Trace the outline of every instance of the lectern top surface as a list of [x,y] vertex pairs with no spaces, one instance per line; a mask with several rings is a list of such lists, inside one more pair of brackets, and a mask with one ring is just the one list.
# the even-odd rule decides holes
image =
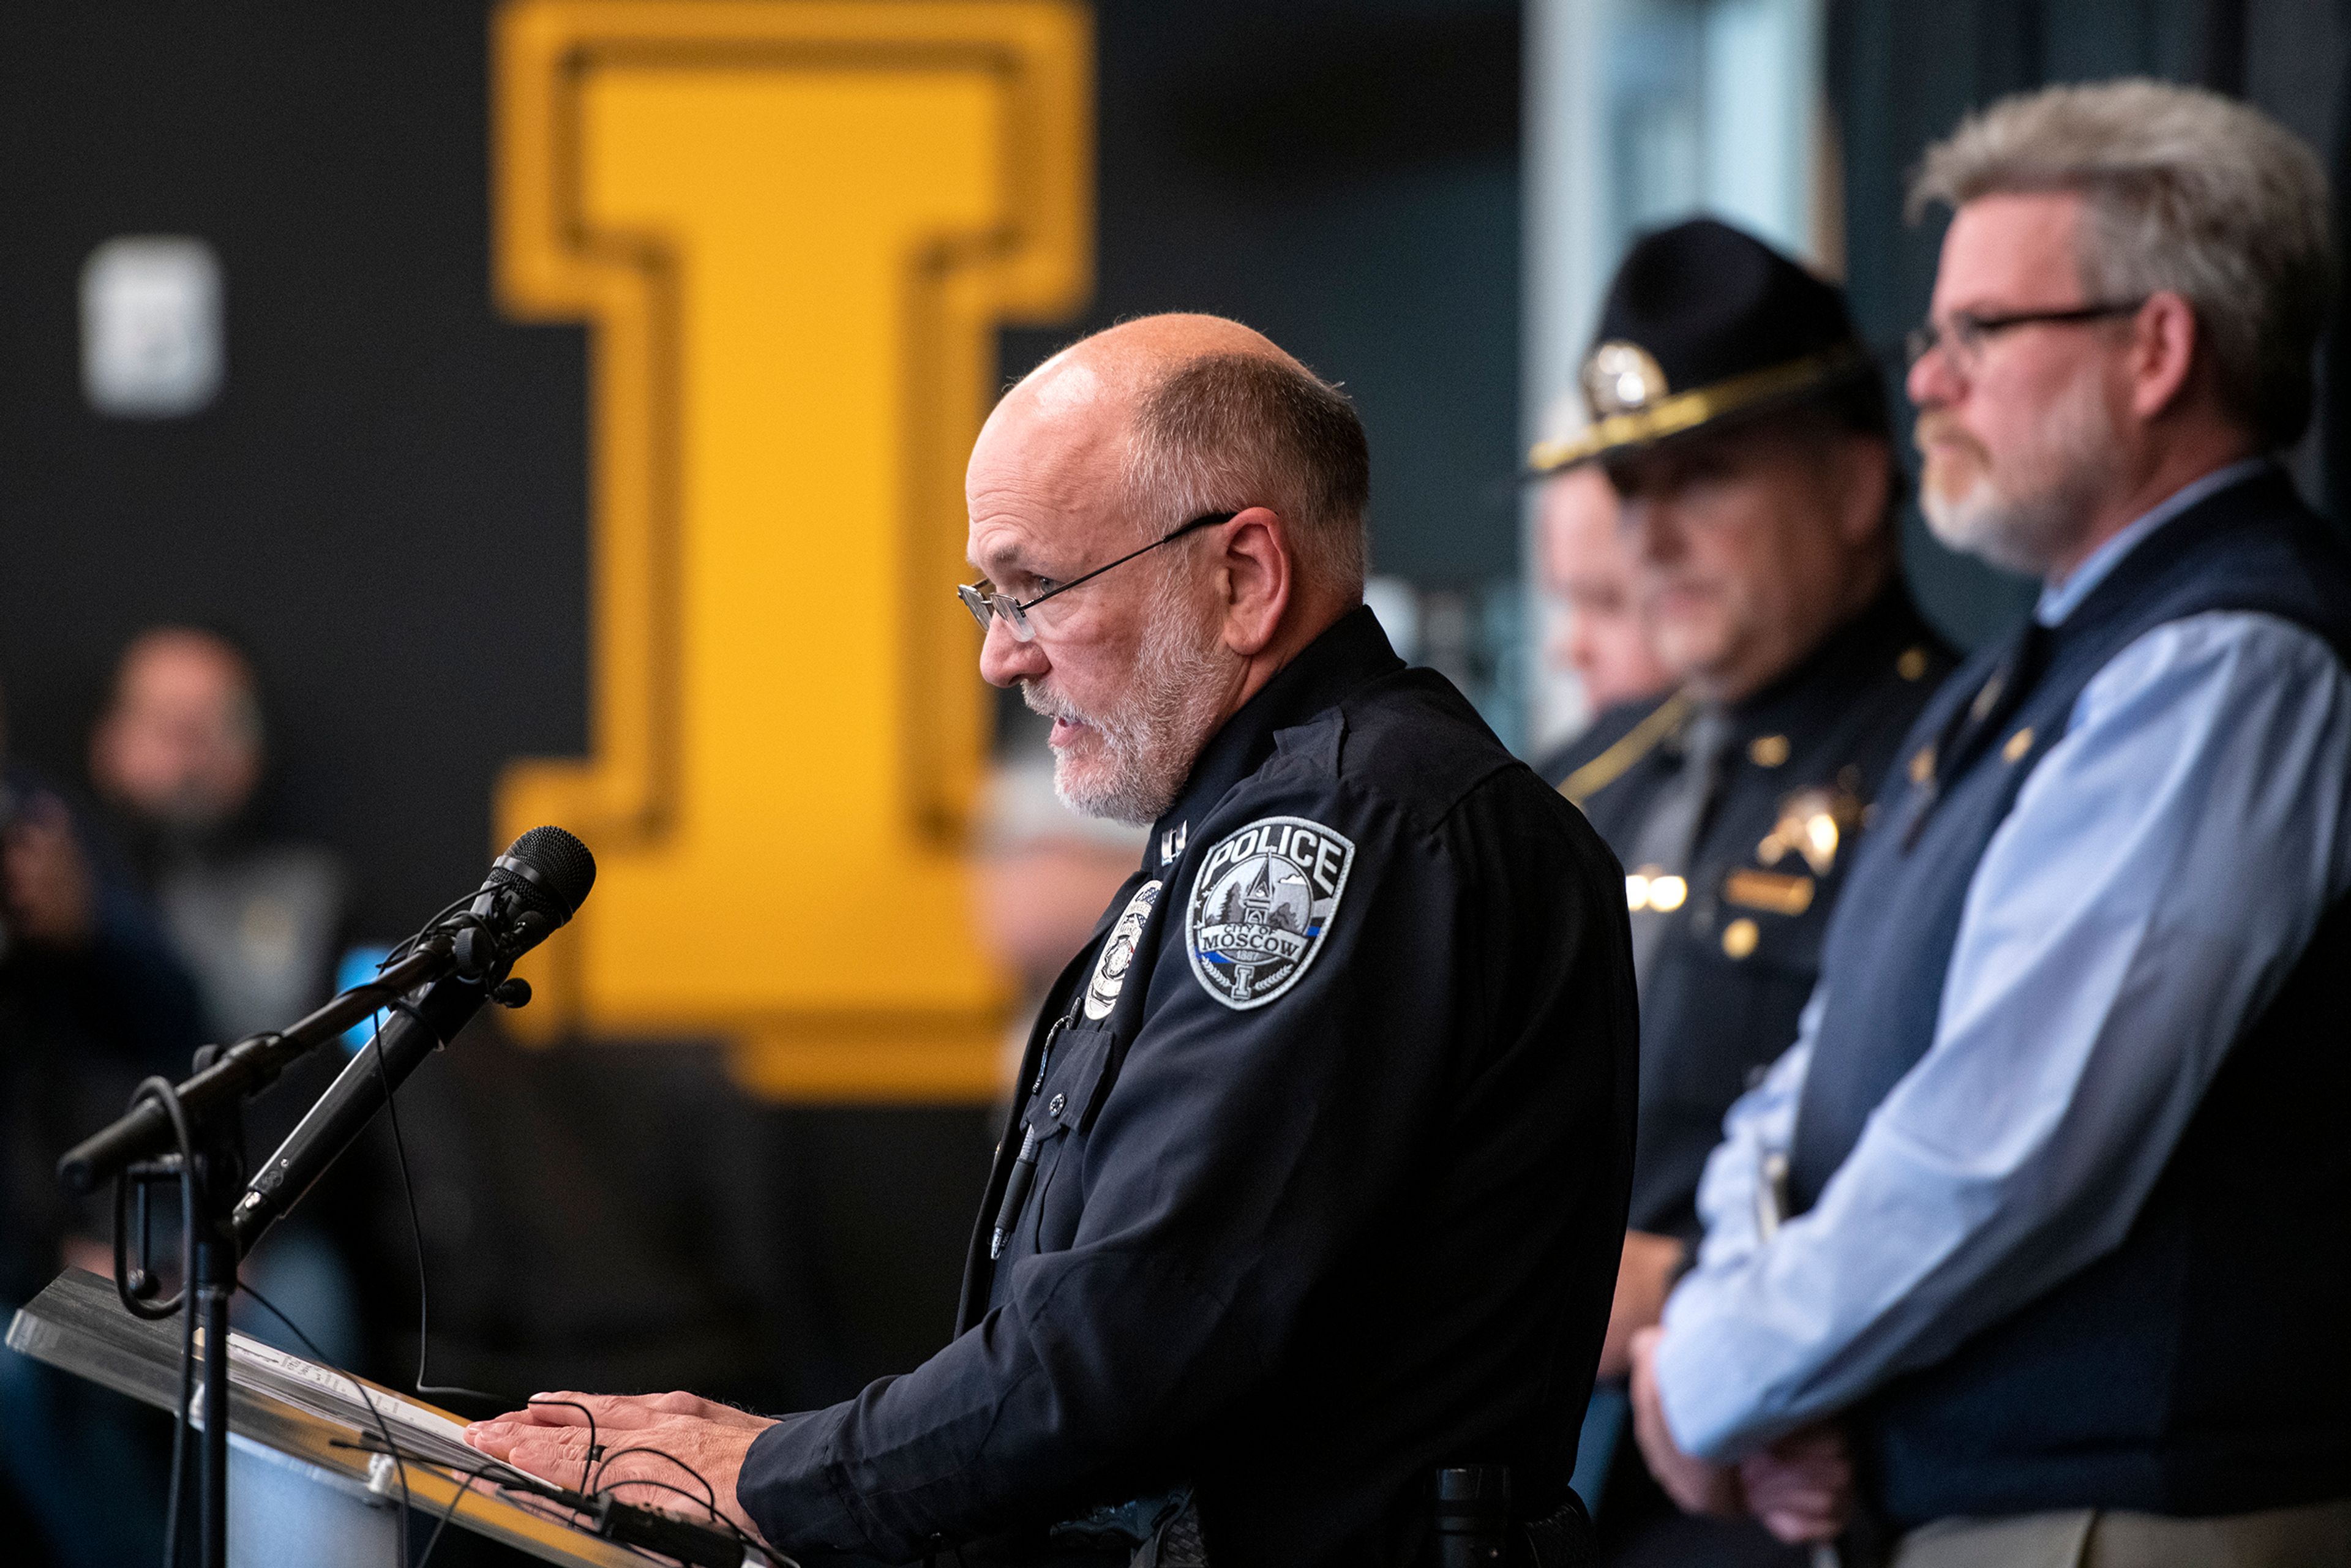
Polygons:
[[[462,1441],[462,1417],[232,1333],[229,1361],[231,1435],[309,1467],[318,1481],[391,1505],[401,1498],[401,1477],[381,1452],[386,1427],[401,1451],[410,1501],[434,1518],[455,1504],[454,1522],[552,1563],[625,1568],[668,1561],[604,1539],[571,1522],[574,1513],[499,1481],[499,1469]],[[85,1270],[68,1270],[16,1313],[6,1333],[9,1348],[163,1410],[176,1409],[183,1327],[177,1320],[148,1322],[123,1311],[110,1281]],[[200,1343],[198,1378],[206,1374]]]

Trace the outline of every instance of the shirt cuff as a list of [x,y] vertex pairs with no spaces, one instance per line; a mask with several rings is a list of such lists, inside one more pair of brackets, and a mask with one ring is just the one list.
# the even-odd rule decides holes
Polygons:
[[841,1551],[864,1551],[867,1539],[829,1457],[831,1450],[830,1412],[817,1411],[785,1416],[759,1434],[747,1451],[736,1485],[737,1501],[770,1545],[787,1552],[816,1543]]

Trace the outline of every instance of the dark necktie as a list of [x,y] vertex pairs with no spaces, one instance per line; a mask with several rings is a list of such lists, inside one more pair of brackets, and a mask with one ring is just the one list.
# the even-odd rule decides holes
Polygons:
[[[1648,904],[1631,913],[1636,987],[1644,1003],[1647,1002],[1658,948],[1668,925],[1679,916],[1691,891],[1688,880],[1694,871],[1697,848],[1724,779],[1731,736],[1729,722],[1718,709],[1701,708],[1682,735],[1680,768],[1658,791],[1635,839],[1627,871],[1651,878]],[[1658,882],[1669,882],[1677,891],[1669,897],[1659,897]]]

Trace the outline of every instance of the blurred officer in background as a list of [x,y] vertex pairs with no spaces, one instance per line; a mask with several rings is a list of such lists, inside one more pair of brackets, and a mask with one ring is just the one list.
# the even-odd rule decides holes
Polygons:
[[[139,899],[54,789],[5,758],[5,711],[0,711],[0,1323],[68,1264],[112,1276],[110,1196],[70,1201],[58,1187],[54,1164],[75,1142],[120,1115],[136,1083],[151,1074],[184,1078],[201,1038],[196,994]],[[161,1530],[168,1428],[120,1396],[0,1348],[0,1521],[14,1563],[117,1563],[145,1558]]]
[[[1539,498],[1539,561],[1543,587],[1568,616],[1548,653],[1552,664],[1575,674],[1593,716],[1586,731],[1620,734],[1657,706],[1676,682],[1658,657],[1638,605],[1630,546],[1620,527],[1620,502],[1604,469],[1585,463],[1554,471],[1541,485]],[[1551,421],[1562,443],[1588,426],[1580,393]]]
[[[997,760],[987,779],[976,826],[972,887],[976,927],[982,944],[1016,979],[1019,992],[1006,1041],[1004,1092],[1014,1092],[1032,1020],[1071,956],[1092,941],[1102,904],[1124,883],[1144,844],[1144,827],[1073,812],[1057,798],[1050,757]],[[1032,750],[1050,721],[1022,710],[1009,716]]]
[[[2351,1154],[2346,977],[2351,970],[2351,581],[2340,546],[2270,456],[2303,431],[2313,406],[2312,351],[2331,294],[2326,185],[2311,152],[2256,110],[2197,89],[2138,81],[2053,89],[1999,104],[1928,152],[1912,198],[1955,207],[1910,375],[1927,517],[1944,541],[2044,580],[2035,612],[1945,685],[1906,741],[1830,929],[1820,986],[1792,1049],[1734,1112],[1705,1176],[1701,1259],[1636,1351],[1635,1408],[1654,1469],[1693,1507],[1736,1508],[1739,1458],[1827,1416],[1845,1422],[1868,1503],[1900,1531],[1899,1568],[2034,1563],[2245,1568],[2351,1561]],[[1780,1477],[1747,1501],[1833,1523],[1843,1503],[1827,1464],[1799,1487]],[[1757,1222],[1782,1160],[1792,1218],[1773,1233]]]
[[[1443,677],[1403,666],[1362,601],[1368,468],[1363,429],[1344,398],[1251,330],[1208,317],[1156,317],[1116,327],[1051,359],[1006,396],[981,434],[969,467],[970,556],[990,580],[962,591],[987,629],[981,673],[1052,716],[1058,792],[1079,810],[1153,825],[1144,858],[1040,1018],[970,1256],[956,1339],[923,1366],[832,1408],[771,1422],[683,1396],[596,1401],[601,1442],[651,1443],[706,1474],[736,1518],[794,1555],[846,1552],[900,1563],[980,1537],[1020,1562],[1198,1563],[1285,1567],[1429,1562],[1439,1467],[1507,1477],[1520,1521],[1560,1510],[1615,1270],[1631,1155],[1635,1016],[1628,943],[1615,866],[1589,826],[1496,740]],[[475,1429],[475,1445],[544,1474],[576,1477],[590,1437],[577,1412],[548,1406]],[[614,1476],[676,1477],[633,1457]]]
[[1578,1479],[1596,1480],[1604,1559],[1625,1563],[1802,1560],[1751,1523],[1687,1519],[1655,1487],[1625,1434],[1622,1390],[1633,1333],[1652,1324],[1699,1233],[1694,1195],[1726,1110],[1791,1040],[1817,972],[1822,936],[1876,789],[1907,729],[1953,660],[1901,582],[1894,523],[1900,483],[1876,369],[1854,332],[1839,290],[1741,232],[1702,219],[1661,231],[1635,245],[1613,284],[1583,380],[1594,423],[1576,439],[1536,448],[1531,461],[1554,490],[1583,475],[1604,477],[1619,497],[1637,612],[1680,689],[1666,699],[1616,708],[1548,767],[1564,793],[1582,806],[1625,865],[1642,1010],[1643,1056],[1638,1151],[1629,1228],[1601,1374],[1608,1381],[1588,1422]]

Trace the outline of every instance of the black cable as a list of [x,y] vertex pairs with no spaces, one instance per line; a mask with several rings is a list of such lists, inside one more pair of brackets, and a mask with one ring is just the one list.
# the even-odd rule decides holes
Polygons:
[[[408,1513],[412,1503],[404,1465],[390,1427],[370,1396],[363,1380],[344,1373],[360,1396],[384,1442],[401,1488],[402,1503],[399,1521],[399,1564],[404,1568],[408,1559]],[[319,1364],[330,1370],[340,1371],[302,1329],[256,1289],[240,1280],[239,1289],[273,1315],[297,1337]],[[226,1358],[225,1346],[221,1372],[226,1372]]]
[[429,1300],[426,1262],[410,1171],[392,1087],[380,1049],[376,1053],[376,1068],[385,1093],[385,1106],[395,1146],[406,1209],[411,1222],[420,1299],[419,1355],[413,1385],[417,1394],[456,1395],[494,1404],[496,1397],[481,1391],[456,1385],[436,1385],[426,1381],[429,1333]]
[[[496,1397],[482,1391],[456,1385],[433,1385],[426,1379],[429,1336],[429,1285],[421,1228],[393,1092],[380,1045],[381,1024],[365,1049],[373,1051],[376,1069],[384,1093],[385,1108],[392,1135],[406,1208],[410,1220],[419,1289],[420,1326],[417,1367],[413,1385],[417,1395],[456,1395],[495,1405]],[[411,947],[433,930],[435,923],[475,895],[470,895],[444,909],[402,946]]]
[[580,1402],[565,1399],[535,1396],[525,1403],[527,1407],[542,1404],[569,1407],[580,1411],[587,1419],[589,1438],[587,1451],[583,1456],[580,1493],[590,1494],[591,1478],[589,1467],[594,1460],[598,1452],[597,1426],[592,1410]]
[[[167,1530],[163,1568],[175,1568],[183,1521],[181,1503],[185,1456],[190,1435],[194,1378],[195,1325],[193,1305],[195,1237],[195,1152],[192,1128],[173,1085],[166,1078],[152,1076],[141,1081],[131,1095],[131,1105],[151,1097],[162,1105],[172,1125],[182,1161],[179,1176],[183,1223],[181,1289],[168,1302],[151,1304],[137,1301],[129,1291],[121,1222],[123,1183],[134,1179],[127,1171],[117,1178],[114,1286],[119,1298],[136,1317],[153,1322],[179,1310],[183,1315],[179,1389],[167,1497]],[[211,1347],[224,1361],[223,1347]]]
[[[610,1496],[625,1487],[648,1487],[674,1493],[708,1511],[716,1526],[747,1552],[756,1552],[768,1561],[787,1568],[801,1568],[796,1560],[768,1546],[747,1532],[718,1511],[715,1504],[684,1488],[654,1479],[643,1478],[618,1481],[595,1496]],[[709,1482],[688,1467],[687,1473],[708,1488]]]
[[480,895],[480,889],[452,901],[426,920],[417,932],[397,944],[377,966],[379,972],[402,958],[428,936],[435,933],[441,924]]
[[[600,1489],[597,1483],[614,1459],[629,1454],[646,1454],[670,1462],[703,1487],[707,1507],[716,1518],[720,1516],[714,1486],[691,1466],[673,1454],[648,1445],[632,1445],[609,1451],[602,1455],[596,1467],[594,1476],[582,1490],[593,1496]],[[617,1485],[635,1484],[623,1481]]]
[[[705,1509],[717,1526],[745,1548],[774,1563],[799,1568],[797,1561],[753,1537],[724,1514],[716,1503],[715,1487],[709,1479],[674,1454],[650,1445],[632,1445],[606,1452],[598,1466],[593,1481],[581,1489],[592,1497],[610,1496],[629,1486],[648,1486],[674,1492]],[[622,1479],[604,1486],[601,1479],[604,1470],[618,1458],[633,1453],[648,1454],[675,1465],[704,1489],[700,1497],[674,1484],[649,1478]]]
[[490,1458],[465,1474],[460,1485],[429,1538],[426,1550],[414,1564],[414,1568],[427,1568],[441,1538],[458,1510],[466,1492],[493,1467],[504,1465],[505,1461]]

